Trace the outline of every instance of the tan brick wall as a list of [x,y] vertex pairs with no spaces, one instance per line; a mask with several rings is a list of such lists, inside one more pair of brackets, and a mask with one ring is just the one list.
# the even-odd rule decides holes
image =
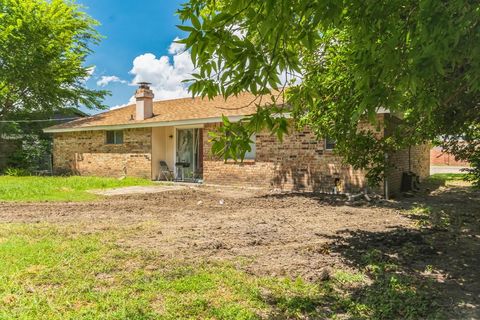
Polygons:
[[105,144],[105,131],[86,131],[80,132],[58,133],[54,134],[53,154],[54,156],[54,169],[56,173],[71,173],[83,175],[106,176],[119,177],[124,175],[137,177],[150,178],[152,174],[151,167],[151,128],[143,128],[139,129],[130,129],[124,130],[124,143],[119,145]]
[[[256,134],[256,161],[247,160],[242,164],[236,164],[232,161],[225,163],[220,160],[212,158],[209,154],[211,149],[207,132],[214,130],[219,124],[205,125],[204,146],[205,153],[204,172],[204,179],[205,183],[251,186],[278,188],[285,190],[311,190],[323,192],[331,192],[335,185],[337,178],[340,183],[340,190],[346,192],[357,192],[366,186],[365,172],[354,169],[350,166],[342,163],[342,158],[333,154],[331,150],[324,150],[324,140],[319,141],[311,131],[307,130],[296,132],[284,137],[283,143],[267,133]],[[390,193],[394,194],[400,192],[402,172],[409,170],[409,153],[407,149],[390,155],[389,158],[392,165],[388,177]],[[411,146],[410,159],[410,169],[424,179],[429,176],[430,164],[429,145]],[[384,136],[383,121],[389,121],[390,117],[379,114],[378,118],[380,125],[378,129],[368,125],[360,125],[362,129],[374,130],[379,138]],[[383,192],[383,186],[378,186],[377,192]]]
[[332,192],[337,178],[340,182],[340,188],[344,191],[354,191],[364,187],[365,183],[364,172],[353,170],[350,166],[342,164],[341,158],[335,155],[330,151],[324,150],[324,141],[318,141],[313,133],[308,130],[293,133],[284,137],[283,142],[267,133],[261,133],[256,135],[256,161],[247,160],[242,164],[236,164],[232,161],[225,163],[221,160],[213,159],[209,153],[211,149],[207,132],[214,130],[217,125],[205,125],[204,146],[205,153],[204,170],[204,179],[205,183],[252,186],[274,188],[279,188],[283,190],[312,190],[326,192]]
[[430,152],[431,144],[423,144],[425,145],[412,146],[411,148],[402,150],[389,155],[389,159],[391,166],[388,176],[388,180],[390,195],[395,195],[399,193],[401,189],[402,173],[404,172],[411,171],[420,176],[420,181],[421,181],[427,178],[430,174]]
[[[390,167],[387,175],[389,190],[389,195],[394,196],[400,192],[403,172],[407,172],[409,171],[413,172],[419,176],[421,181],[428,177],[430,174],[430,152],[431,144],[424,144],[422,145],[418,145],[395,152],[388,155]],[[396,127],[400,122],[398,118],[391,116],[386,116],[387,126],[385,133],[387,135],[394,131]]]
[[268,188],[271,187],[270,181],[271,177],[271,173],[273,170],[273,164],[269,163],[262,163],[245,160],[245,162],[241,164],[236,164],[233,162],[224,163],[223,161],[204,160],[203,166],[203,178],[205,183],[212,184],[228,185],[252,187]]
[[[204,153],[203,174],[205,183],[230,185],[253,186],[286,190],[298,190],[332,192],[335,185],[339,186],[339,191],[348,192],[355,192],[365,187],[366,181],[364,172],[352,169],[352,167],[342,163],[342,159],[324,148],[324,141],[316,139],[315,135],[308,130],[296,131],[284,137],[283,143],[268,133],[258,133],[256,139],[256,160],[247,160],[243,163],[224,162],[211,156],[208,132],[213,130],[220,124],[205,124],[203,142]],[[70,172],[83,175],[116,176],[126,175],[148,178],[152,178],[152,129],[129,129],[124,131],[124,143],[120,145],[105,145],[105,131],[93,131],[54,134],[54,168],[57,173]],[[394,193],[400,190],[402,172],[409,169],[408,149],[391,155],[389,158],[394,167],[390,170],[389,179],[390,190]],[[411,147],[410,158],[411,169],[423,178],[428,177],[430,160],[429,145]],[[379,137],[384,133],[378,132]]]

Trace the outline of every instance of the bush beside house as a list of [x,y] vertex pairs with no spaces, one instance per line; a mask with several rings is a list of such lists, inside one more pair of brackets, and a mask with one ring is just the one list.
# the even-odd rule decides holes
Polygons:
[[[49,126],[66,122],[87,116],[85,113],[75,108],[67,108],[52,115],[31,113],[27,114],[23,114],[17,118],[10,118],[5,122],[0,124],[0,172],[5,172],[7,168],[21,169],[25,172],[43,171],[47,172],[51,172],[52,168],[52,163],[51,159],[52,151],[52,135],[44,134],[43,129]],[[44,121],[50,119],[50,121]]]

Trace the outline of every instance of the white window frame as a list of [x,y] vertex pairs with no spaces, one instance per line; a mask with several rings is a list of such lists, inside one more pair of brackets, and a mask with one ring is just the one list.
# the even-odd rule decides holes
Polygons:
[[250,152],[246,152],[245,155],[244,160],[255,160],[256,158],[256,134],[254,133],[249,139],[253,141],[250,144],[251,151]]

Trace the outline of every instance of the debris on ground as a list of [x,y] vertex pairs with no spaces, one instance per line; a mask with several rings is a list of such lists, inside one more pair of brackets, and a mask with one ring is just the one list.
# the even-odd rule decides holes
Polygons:
[[[473,305],[480,305],[480,279],[477,268],[480,263],[480,218],[480,193],[468,190],[464,187],[440,187],[416,193],[415,198],[404,198],[400,201],[384,200],[372,193],[346,196],[306,193],[274,193],[232,188],[216,189],[205,187],[188,188],[184,187],[175,190],[138,194],[121,194],[92,202],[46,203],[22,203],[0,202],[0,223],[47,223],[80,233],[117,232],[116,243],[123,247],[158,252],[166,259],[203,261],[201,260],[234,261],[246,271],[258,275],[300,277],[313,281],[324,281],[338,270],[357,271],[367,256],[392,260],[405,271],[416,277],[434,277],[440,293],[448,293],[450,301],[464,301]],[[408,213],[415,207],[429,208],[432,214],[427,217],[432,226],[418,227],[418,220]],[[441,300],[447,305],[452,302]]]

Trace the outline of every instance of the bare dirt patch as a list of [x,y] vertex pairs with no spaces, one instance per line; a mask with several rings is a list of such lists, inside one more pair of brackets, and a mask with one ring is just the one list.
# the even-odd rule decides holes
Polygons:
[[[394,261],[399,267],[393,271],[432,283],[442,308],[451,309],[453,318],[480,318],[480,273],[477,268],[480,263],[480,194],[464,186],[438,187],[434,191],[426,190],[414,197],[397,202],[363,203],[359,206],[347,205],[342,197],[307,194],[275,194],[243,189],[189,188],[158,193],[125,195],[109,197],[103,200],[85,203],[0,203],[0,223],[29,223],[44,222],[74,228],[80,232],[114,232],[119,244],[129,248],[153,250],[167,259],[194,260],[224,260],[233,261],[246,271],[258,275],[302,276],[312,281],[318,281],[325,277],[325,270],[358,270],[366,267],[365,255],[373,250],[381,261]],[[444,227],[421,226],[417,218],[406,215],[412,207],[430,208],[450,222]]]
[[118,241],[125,246],[157,251],[166,257],[180,259],[244,259],[247,270],[256,274],[267,274],[314,277],[322,268],[343,266],[341,255],[330,251],[331,238],[339,232],[360,231],[380,232],[400,227],[408,227],[412,222],[392,208],[368,206],[356,207],[346,206],[342,197],[317,196],[309,194],[288,195],[280,194],[270,194],[243,189],[190,188],[159,193],[126,195],[110,197],[104,200],[86,203],[34,203],[30,204],[6,203],[0,204],[0,222],[43,222],[72,225],[87,233],[102,230],[125,230]]

